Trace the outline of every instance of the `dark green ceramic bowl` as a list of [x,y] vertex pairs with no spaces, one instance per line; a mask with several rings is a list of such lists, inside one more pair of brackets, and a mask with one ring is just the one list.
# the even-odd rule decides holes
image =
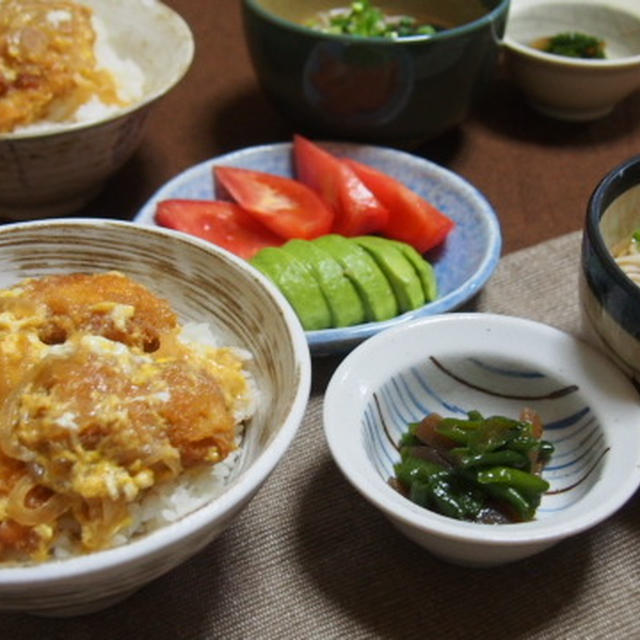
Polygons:
[[306,19],[320,10],[349,5],[351,0],[307,0],[296,2],[289,0],[243,0],[243,13],[246,36],[255,69],[264,91],[300,131],[337,137],[389,143],[418,142],[432,138],[458,125],[486,88],[494,73],[509,6],[509,0],[407,0],[392,3],[395,11],[413,9],[412,15],[425,13],[442,24],[458,24],[430,36],[416,36],[394,40],[323,34],[303,25]]

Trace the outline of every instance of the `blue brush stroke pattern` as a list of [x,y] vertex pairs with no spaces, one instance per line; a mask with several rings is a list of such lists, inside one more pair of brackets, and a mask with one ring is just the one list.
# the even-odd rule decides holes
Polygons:
[[448,363],[445,368],[455,370],[456,380],[440,369],[428,358],[424,358],[421,364],[396,373],[379,388],[369,402],[365,415],[363,429],[366,451],[380,476],[386,481],[393,475],[393,464],[400,459],[396,444],[409,425],[432,411],[445,415],[458,415],[479,408],[472,403],[483,401],[492,407],[491,414],[516,417],[519,412],[513,400],[489,394],[472,387],[487,387],[497,394],[527,395],[533,383],[538,394],[552,396],[527,404],[541,415],[545,428],[544,438],[554,443],[555,452],[542,475],[550,482],[550,493],[544,496],[537,515],[538,519],[568,509],[578,502],[596,480],[606,460],[607,444],[602,427],[577,388],[575,392],[559,397],[553,397],[553,392],[565,385],[543,372],[532,372],[524,367],[487,358],[474,357]]

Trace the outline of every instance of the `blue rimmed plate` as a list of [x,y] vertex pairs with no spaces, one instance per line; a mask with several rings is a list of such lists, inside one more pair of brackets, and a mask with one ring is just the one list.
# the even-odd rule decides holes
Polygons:
[[[372,322],[350,327],[306,332],[312,354],[321,355],[350,350],[360,342],[380,331],[419,317],[443,313],[457,308],[474,296],[488,280],[498,263],[502,244],[500,226],[494,209],[481,192],[460,176],[434,163],[402,151],[381,147],[348,143],[325,143],[320,144],[335,155],[351,157],[381,170],[398,179],[431,202],[455,221],[456,225],[442,246],[425,255],[434,265],[441,295],[438,299],[419,308],[384,322]],[[216,197],[212,176],[212,166],[225,165],[240,167],[293,177],[291,143],[278,143],[247,148],[208,160],[186,170],[175,177],[157,191],[135,217],[135,221],[145,224],[154,224],[156,202],[170,198],[208,199]]]

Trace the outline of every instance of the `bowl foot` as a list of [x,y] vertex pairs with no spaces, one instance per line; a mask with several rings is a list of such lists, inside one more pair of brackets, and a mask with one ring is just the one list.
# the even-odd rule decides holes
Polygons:
[[571,122],[584,122],[596,120],[605,117],[611,113],[614,107],[613,105],[603,107],[588,109],[577,109],[556,107],[532,101],[529,103],[532,108],[546,116],[559,120]]

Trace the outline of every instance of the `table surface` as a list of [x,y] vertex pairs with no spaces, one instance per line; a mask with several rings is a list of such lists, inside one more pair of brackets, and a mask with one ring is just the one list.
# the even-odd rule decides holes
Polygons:
[[[623,640],[640,638],[639,594],[640,576],[640,511],[637,499],[632,499],[607,520],[526,560],[489,569],[470,569],[443,562],[400,534],[376,508],[363,499],[337,470],[324,440],[322,425],[323,392],[339,358],[321,358],[313,363],[313,392],[295,441],[250,505],[204,550],[114,607],[89,615],[66,619],[53,619],[0,612],[0,638],[23,640],[247,640],[317,640],[403,640],[433,638],[440,640]],[[466,310],[517,315],[551,325],[588,340],[581,323],[576,283],[579,263],[580,232],[573,232],[503,257],[492,278]]]
[[[288,617],[303,630],[298,637],[421,637],[462,638],[509,637],[524,639],[638,637],[637,608],[637,505],[630,505],[601,527],[546,553],[546,563],[537,559],[485,573],[472,573],[440,563],[400,537],[337,476],[322,442],[319,409],[325,384],[336,362],[314,362],[314,393],[301,433],[311,470],[297,495],[280,502],[280,511],[271,511],[285,487],[291,489],[307,459],[289,455],[261,496],[234,526],[197,558],[158,580],[121,605],[99,614],[65,622],[2,613],[3,637],[93,640],[116,637],[193,638],[293,637],[285,622]],[[498,77],[484,103],[456,130],[413,151],[456,172],[478,187],[495,206],[501,222],[506,254],[581,228],[590,193],[608,171],[640,150],[640,91],[628,99],[605,119],[585,124],[562,123],[544,118],[528,108],[504,75]],[[194,31],[197,55],[188,75],[152,112],[141,147],[82,214],[130,219],[160,185],[187,167],[217,155],[252,145],[289,140],[294,131],[260,92],[243,38],[239,0],[164,0],[182,14]],[[574,331],[577,314],[575,282],[578,240],[575,236],[550,249],[536,248],[509,257],[481,295],[478,310],[519,313]],[[367,573],[373,554],[386,583],[372,589]],[[319,482],[331,499],[310,488]],[[475,623],[462,627],[450,621],[466,619]],[[294,510],[302,506],[303,519],[294,521]],[[225,554],[237,559],[233,564],[219,561]],[[531,260],[540,265],[540,272],[530,269]],[[420,591],[401,591],[406,583]]]
[[[566,123],[545,118],[529,108],[504,74],[500,73],[483,103],[455,130],[412,151],[452,170],[479,188],[494,206],[501,221],[505,254],[581,228],[588,199],[600,179],[613,167],[640,151],[640,92],[636,92],[604,119],[589,123]],[[158,187],[187,167],[221,154],[252,145],[291,140],[292,126],[277,112],[260,90],[243,36],[239,0],[165,0],[191,25],[196,43],[196,54],[192,67],[179,85],[153,108],[141,147],[109,183],[101,195],[80,213],[130,219]]]

